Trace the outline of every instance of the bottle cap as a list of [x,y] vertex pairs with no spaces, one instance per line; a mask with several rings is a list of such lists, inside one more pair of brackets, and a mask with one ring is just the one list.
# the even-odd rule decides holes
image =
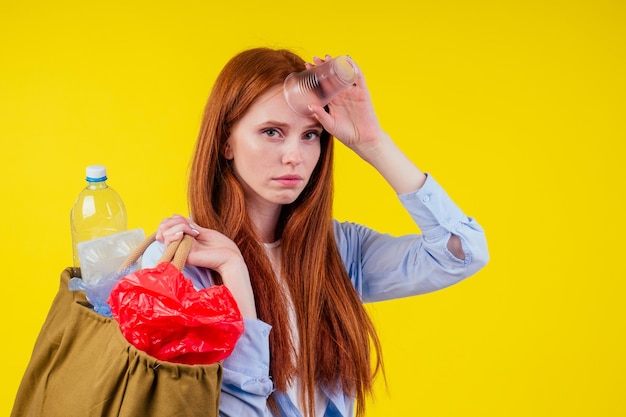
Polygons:
[[107,180],[106,171],[106,167],[101,165],[91,165],[86,167],[86,180],[92,182],[98,182]]

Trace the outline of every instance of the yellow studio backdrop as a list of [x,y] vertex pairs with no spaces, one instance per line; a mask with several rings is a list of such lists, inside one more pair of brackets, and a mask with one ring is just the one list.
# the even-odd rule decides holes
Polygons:
[[[174,213],[185,214],[188,166],[204,104],[217,73],[232,55],[251,46],[291,47],[303,56],[350,54],[365,73],[382,125],[422,169],[434,176],[467,214],[476,218],[486,230],[492,258],[488,266],[468,281],[429,295],[369,305],[384,346],[388,387],[379,379],[367,416],[626,416],[625,302],[623,169],[625,152],[626,3],[615,0],[566,0],[408,2],[395,0],[369,4],[353,0],[338,2],[301,2],[113,1],[103,2],[8,0],[0,4],[0,103],[1,247],[3,270],[0,310],[3,390],[0,395],[0,415],[8,415],[33,345],[57,288],[60,271],[71,264],[69,211],[84,182],[85,165],[96,163],[107,165],[111,185],[126,201],[130,227],[154,231],[161,219]],[[418,232],[388,187],[370,167],[339,145],[336,167],[336,215],[393,234]],[[85,368],[85,383],[89,384],[90,370]]]

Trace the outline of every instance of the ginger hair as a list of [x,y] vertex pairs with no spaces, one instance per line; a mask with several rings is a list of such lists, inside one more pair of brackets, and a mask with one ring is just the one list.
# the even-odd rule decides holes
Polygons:
[[[332,214],[333,190],[333,138],[326,132],[322,133],[320,158],[309,182],[297,200],[282,208],[275,238],[281,240],[282,260],[281,272],[288,286],[296,315],[300,346],[294,347],[289,320],[287,296],[274,273],[268,257],[253,224],[248,216],[243,191],[223,150],[233,125],[240,119],[255,100],[269,89],[282,84],[287,75],[305,68],[304,61],[291,51],[266,48],[256,48],[241,52],[227,63],[217,78],[207,102],[191,166],[188,194],[191,217],[201,226],[216,229],[233,240],[239,247],[249,270],[256,303],[258,318],[272,326],[269,340],[271,356],[270,373],[276,389],[285,391],[290,380],[297,374],[302,382],[300,395],[306,405],[305,415],[313,415],[315,386],[321,383],[331,388],[338,387],[348,395],[356,397],[357,415],[363,415],[367,396],[373,392],[373,376],[382,368],[381,348],[375,329],[343,265],[334,237]],[[270,395],[269,406],[275,409],[275,403]]]

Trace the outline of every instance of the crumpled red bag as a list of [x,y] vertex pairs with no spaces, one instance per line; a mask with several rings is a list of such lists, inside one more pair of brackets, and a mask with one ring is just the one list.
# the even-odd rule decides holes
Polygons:
[[208,364],[220,361],[230,355],[237,341],[243,332],[243,319],[232,294],[223,284],[196,291],[191,282],[171,262],[162,262],[155,267],[139,270],[120,279],[112,290],[108,301],[113,315],[126,339],[135,347],[160,360],[186,364]]

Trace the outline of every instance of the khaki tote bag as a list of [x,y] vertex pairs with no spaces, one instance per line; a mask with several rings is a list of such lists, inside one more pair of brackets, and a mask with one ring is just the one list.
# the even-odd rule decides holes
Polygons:
[[[123,336],[116,321],[93,311],[83,292],[68,290],[68,281],[73,277],[80,277],[80,269],[70,267],[62,271],[60,286],[34,346],[30,361],[24,374],[15,399],[11,417],[197,417],[217,417],[218,413],[222,367],[221,362],[208,365],[189,365],[160,361],[133,347]],[[187,258],[175,251],[174,257]]]

